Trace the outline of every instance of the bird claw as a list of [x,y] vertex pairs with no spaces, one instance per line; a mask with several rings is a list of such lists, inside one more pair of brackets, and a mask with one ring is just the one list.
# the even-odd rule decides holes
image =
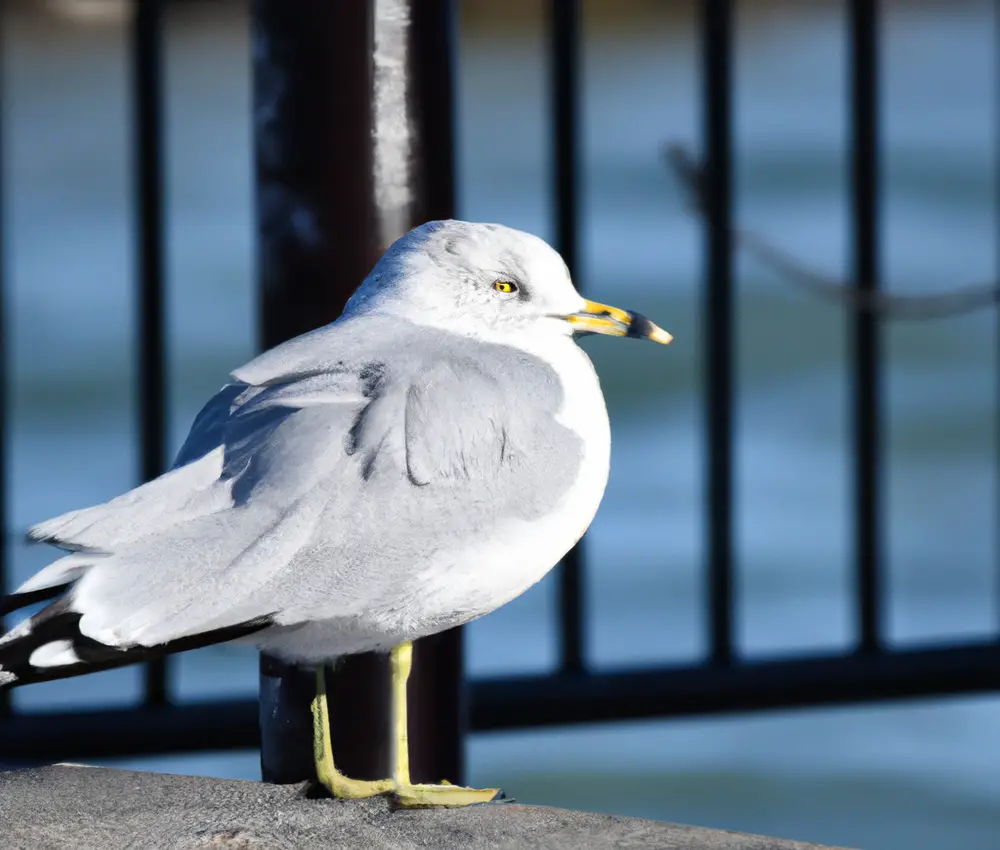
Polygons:
[[392,798],[399,808],[455,808],[484,803],[498,802],[506,799],[502,789],[477,789],[445,783],[440,785],[428,784],[403,785],[396,788]]

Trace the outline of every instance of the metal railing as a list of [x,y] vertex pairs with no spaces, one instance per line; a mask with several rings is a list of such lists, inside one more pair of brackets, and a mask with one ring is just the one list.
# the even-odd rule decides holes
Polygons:
[[[734,639],[733,448],[734,422],[733,154],[732,97],[733,0],[701,0],[705,243],[704,340],[707,465],[705,562],[708,650],[704,660],[686,664],[594,672],[586,656],[587,619],[582,594],[583,554],[578,548],[561,565],[558,602],[559,660],[556,672],[474,679],[466,685],[469,729],[478,731],[637,718],[733,712],[1000,690],[1000,638],[904,649],[890,647],[885,640],[882,548],[880,407],[882,366],[879,318],[870,310],[856,310],[851,319],[852,432],[855,649],[844,652],[748,661],[740,657]],[[1,702],[0,757],[42,759],[254,747],[259,744],[258,707],[252,699],[176,706],[167,687],[167,663],[148,668],[143,699],[137,707],[63,714],[14,714]],[[159,1],[142,0],[132,28],[135,107],[140,314],[142,472],[147,477],[160,472],[164,451],[162,138]],[[851,216],[852,276],[859,297],[877,292],[879,283],[878,10],[876,0],[851,0],[847,3],[850,74]],[[553,183],[556,243],[572,271],[578,260],[580,11],[572,0],[549,2]],[[448,47],[453,29],[447,0],[435,1],[429,17],[416,19],[413,38],[436,46],[411,56],[418,119],[451,133],[451,101],[433,102],[424,74],[450,75]],[[451,206],[451,163],[438,161],[420,165],[425,192],[438,198],[413,213],[438,215]],[[258,0],[252,6],[259,25],[269,6],[268,0]],[[303,2],[296,7],[319,9],[325,2]],[[437,110],[433,123],[420,110]]]

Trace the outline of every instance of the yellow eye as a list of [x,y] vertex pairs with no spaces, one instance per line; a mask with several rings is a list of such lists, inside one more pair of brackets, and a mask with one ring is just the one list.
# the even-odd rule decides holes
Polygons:
[[518,288],[514,283],[506,281],[494,281],[493,287],[496,291],[507,294],[516,292]]

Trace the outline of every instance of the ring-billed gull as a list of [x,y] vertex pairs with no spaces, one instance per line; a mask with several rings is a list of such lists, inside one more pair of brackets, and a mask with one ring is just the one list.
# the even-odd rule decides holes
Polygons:
[[[460,805],[494,798],[496,790],[412,784],[409,778],[406,739],[406,688],[413,640],[472,620],[507,603],[541,579],[584,534],[603,496],[609,470],[610,430],[604,399],[591,361],[572,338],[588,333],[643,337],[665,344],[672,337],[641,315],[585,300],[576,292],[562,258],[540,238],[499,225],[446,221],[420,226],[392,244],[334,323],[282,344],[242,366],[199,413],[171,471],[102,505],[65,514],[31,528],[30,537],[69,551],[1,602],[0,613],[56,597],[48,606],[0,638],[0,684],[19,684],[80,674],[222,641],[245,640],[274,655],[317,668],[316,739],[318,777],[335,796],[353,798],[392,792],[402,805]],[[340,656],[374,650],[391,651],[395,752],[393,776],[383,781],[350,780],[336,770],[330,748],[322,664]]]

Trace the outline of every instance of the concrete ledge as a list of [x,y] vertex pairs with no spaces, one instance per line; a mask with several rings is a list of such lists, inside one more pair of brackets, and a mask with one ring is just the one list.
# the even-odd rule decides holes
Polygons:
[[74,766],[57,766],[0,773],[0,845],[4,850],[62,848],[113,850],[120,848],[187,848],[203,850],[255,850],[269,848],[341,850],[386,850],[484,848],[588,848],[654,848],[674,850],[818,850],[816,845],[656,822],[516,804],[494,804],[450,811],[392,811],[385,799],[351,802],[307,798],[301,786],[273,786],[260,783]]

